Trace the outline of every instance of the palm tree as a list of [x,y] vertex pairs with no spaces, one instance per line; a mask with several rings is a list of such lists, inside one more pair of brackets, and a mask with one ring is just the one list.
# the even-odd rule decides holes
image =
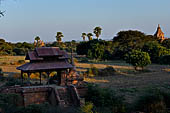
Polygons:
[[56,39],[58,43],[62,42],[62,37],[64,37],[63,33],[61,32],[57,32]]
[[95,27],[93,32],[96,36],[97,38],[98,39],[101,34],[102,28],[100,27]]
[[92,33],[88,33],[87,36],[90,42],[90,40],[92,40],[93,33],[92,35]]
[[39,47],[40,45],[39,41],[40,43],[40,37],[38,36],[35,37],[34,45],[35,47]]
[[86,33],[82,33],[82,36],[81,36],[83,39],[84,42],[87,35],[86,34]]

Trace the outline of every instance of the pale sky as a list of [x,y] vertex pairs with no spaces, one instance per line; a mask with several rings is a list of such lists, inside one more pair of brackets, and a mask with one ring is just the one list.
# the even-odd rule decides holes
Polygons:
[[166,37],[170,37],[170,0],[4,0],[0,6],[0,10],[5,10],[5,16],[0,19],[0,37],[2,37],[7,41],[15,42],[24,41],[29,42],[33,42],[35,36],[40,36],[41,39],[46,42],[50,42],[55,41],[55,36],[58,31],[63,32],[64,36],[64,41],[77,40],[82,40],[81,35],[82,32],[87,32],[85,33],[93,32],[94,27],[99,26],[103,28],[101,39],[112,39],[119,31],[124,30],[139,30],[147,34],[154,34],[156,30],[158,24],[160,24],[164,33]]

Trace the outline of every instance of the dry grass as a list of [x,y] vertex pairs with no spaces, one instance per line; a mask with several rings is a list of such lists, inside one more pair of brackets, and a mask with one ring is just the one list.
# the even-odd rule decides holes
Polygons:
[[[108,66],[113,66],[111,67],[115,68],[118,73],[117,75],[106,77],[99,77],[89,78],[85,78],[85,81],[92,83],[95,83],[100,85],[101,87],[112,88],[117,90],[125,95],[128,102],[132,101],[138,92],[139,91],[144,89],[148,87],[169,87],[170,83],[170,66],[166,65],[151,65],[146,68],[150,71],[142,72],[136,72],[133,67],[129,65],[124,62],[120,61],[113,61],[111,62],[105,62],[91,64],[89,63],[76,63],[77,71],[82,72],[88,71],[86,70],[89,68],[91,68],[91,66],[102,69]],[[6,76],[19,76],[20,71],[16,70],[16,67],[20,65],[0,65],[0,69],[1,67]],[[23,60],[25,58],[22,56],[0,56],[0,64],[3,62],[8,62],[6,63],[14,62],[19,60]],[[35,78],[38,78],[38,76],[35,76]]]
[[24,60],[25,58],[25,56],[0,56],[0,64],[4,62],[8,64],[12,62],[17,62],[19,60]]

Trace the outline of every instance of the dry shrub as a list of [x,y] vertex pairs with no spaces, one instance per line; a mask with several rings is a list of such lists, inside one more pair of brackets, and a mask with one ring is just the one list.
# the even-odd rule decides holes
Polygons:
[[99,70],[98,75],[99,76],[111,76],[115,74],[116,70],[111,66],[107,66],[106,68]]
[[111,66],[107,66],[107,67],[103,69],[99,69],[93,66],[90,66],[92,67],[88,69],[87,73],[88,77],[101,76],[111,76],[115,74],[116,70]]
[[12,76],[15,78],[20,78],[21,76],[21,74],[17,73],[16,73]]

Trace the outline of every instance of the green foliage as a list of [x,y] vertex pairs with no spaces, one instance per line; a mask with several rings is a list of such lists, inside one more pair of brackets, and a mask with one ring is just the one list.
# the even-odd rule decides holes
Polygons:
[[169,38],[164,40],[163,39],[162,46],[163,46],[167,48],[168,49],[170,49],[170,39]]
[[57,32],[56,39],[58,43],[62,42],[62,37],[64,37],[63,33],[61,32]]
[[83,106],[81,108],[81,113],[93,113],[93,106],[94,108],[93,103],[89,102],[88,102]]
[[115,92],[113,90],[106,88],[108,89],[100,88],[98,86],[91,84],[88,87],[88,91],[86,96],[85,99],[87,102],[91,102],[97,107],[106,107],[112,110],[113,113],[125,113],[125,106],[123,102],[123,98],[121,96],[117,96]]
[[82,33],[82,36],[81,36],[83,39],[84,42],[87,35],[86,34],[86,33]]
[[89,41],[93,40],[92,36],[94,35],[92,33],[88,33],[87,36],[89,40]]
[[134,31],[130,30],[128,31],[120,31],[117,35],[117,36],[113,38],[113,42],[116,46],[115,48],[116,52],[115,53],[115,57],[124,58],[121,56],[123,56],[133,49],[142,49],[143,46],[146,42],[151,41],[157,41],[157,38],[153,36],[149,35],[145,35],[145,34],[139,31]]
[[8,77],[7,80],[6,84],[4,85],[8,86],[21,85],[22,85],[22,81],[19,79],[14,78],[12,77]]
[[26,54],[25,49],[23,48],[14,48],[13,51],[16,55],[21,55],[21,56]]
[[170,50],[165,48],[166,47],[161,46],[159,43],[155,42],[150,42],[146,43],[143,47],[142,50],[149,53],[150,58],[151,56],[151,61],[155,63],[159,63],[159,58],[162,56],[166,55],[170,55]]
[[170,65],[170,55],[164,55],[166,56],[161,56],[159,62],[161,64],[163,64]]
[[21,97],[19,95],[15,94],[0,94],[0,107],[2,110],[3,111],[6,113],[13,113],[15,110],[17,106],[17,104],[18,106],[21,101]]
[[107,67],[103,69],[99,69],[95,67],[92,65],[91,68],[88,69],[87,73],[88,77],[101,76],[102,77],[107,76],[111,76],[115,74],[116,70],[111,66],[107,66]]
[[96,36],[97,38],[98,39],[101,34],[102,28],[100,27],[95,27],[93,32]]
[[89,62],[88,59],[89,58],[83,57],[81,58],[80,58],[79,62],[84,63],[88,63]]
[[129,52],[130,53],[126,55],[125,58],[126,62],[134,66],[136,70],[138,68],[136,67],[141,67],[143,70],[143,66],[144,67],[150,64],[151,64],[150,57],[148,53],[147,52],[143,52],[138,50],[131,50],[133,51]]
[[111,66],[107,66],[106,68],[99,70],[98,75],[99,76],[111,76],[115,74],[116,70]]
[[87,71],[88,78],[89,77],[99,76],[98,75],[98,69],[92,65],[91,66]]
[[[144,94],[138,98],[136,104],[135,109],[142,112],[151,113],[165,113],[166,107],[167,104],[168,106],[170,97],[169,95],[170,93],[161,92],[160,90],[156,89],[151,89],[151,90],[144,92]],[[169,100],[166,100],[167,99]]]
[[30,105],[26,107],[22,107],[18,108],[18,110],[14,113],[48,113],[48,110],[47,112],[49,105],[50,104],[44,104],[36,105],[38,104],[33,104],[31,105]]
[[25,60],[18,60],[18,62],[17,60],[18,64],[24,64],[25,62]]
[[87,57],[93,59],[98,60],[102,60],[111,59],[112,53],[113,53],[112,42],[101,40],[93,39],[95,40],[93,40],[86,42],[79,42],[81,43],[77,45],[77,53],[80,55],[87,55]]

